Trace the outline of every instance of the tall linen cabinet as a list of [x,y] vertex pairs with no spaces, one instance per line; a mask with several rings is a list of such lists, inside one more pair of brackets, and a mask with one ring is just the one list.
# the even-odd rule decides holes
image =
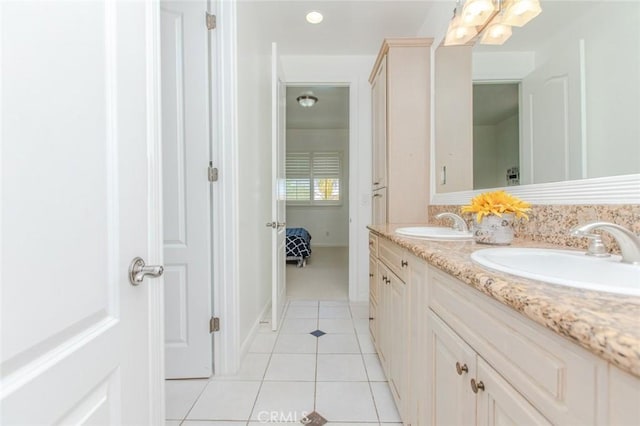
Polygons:
[[402,38],[384,40],[369,80],[372,86],[373,162],[372,166],[373,224],[396,223],[427,223],[427,211],[430,195],[431,73],[431,38]]

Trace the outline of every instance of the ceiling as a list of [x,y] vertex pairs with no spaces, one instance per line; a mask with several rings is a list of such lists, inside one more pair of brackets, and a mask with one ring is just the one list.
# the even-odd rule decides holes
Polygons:
[[[455,4],[454,0],[427,1],[423,0],[403,1],[399,0],[385,1],[313,0],[281,1],[239,0],[238,15],[254,22],[251,29],[258,38],[278,42],[279,51],[283,55],[376,55],[384,38],[397,37],[413,37],[417,35],[428,16],[441,16],[444,10],[445,16],[449,16]],[[313,10],[321,11],[324,16],[324,21],[316,25],[308,24],[305,19],[306,14]],[[443,22],[446,30],[446,18],[437,17],[438,21]]]
[[[286,103],[287,113],[287,129],[349,129],[349,87],[317,86],[287,86],[287,93]],[[312,92],[319,100],[313,107],[307,108],[300,106],[296,100],[299,95],[306,92]]]

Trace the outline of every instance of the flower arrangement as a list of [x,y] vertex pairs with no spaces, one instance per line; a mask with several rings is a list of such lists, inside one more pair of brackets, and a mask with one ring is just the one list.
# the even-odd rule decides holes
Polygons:
[[526,212],[530,211],[530,204],[521,200],[518,198],[509,194],[503,190],[491,192],[485,192],[473,198],[470,205],[463,206],[460,210],[464,213],[476,213],[476,220],[479,224],[485,216],[494,215],[500,217],[504,214],[514,213],[518,218],[522,217],[528,219]]

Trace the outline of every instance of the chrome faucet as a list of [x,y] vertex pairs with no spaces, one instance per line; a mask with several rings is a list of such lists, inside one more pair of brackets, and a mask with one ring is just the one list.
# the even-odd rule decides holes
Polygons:
[[604,245],[599,235],[591,233],[593,230],[600,229],[607,232],[612,235],[620,247],[622,258],[621,262],[633,264],[640,264],[640,237],[624,227],[611,223],[597,221],[574,227],[571,231],[571,235],[586,237],[591,240],[587,254],[595,256],[607,256]]
[[449,218],[453,220],[453,224],[452,229],[462,232],[469,232],[468,226],[463,218],[456,214],[448,212],[444,212],[439,214],[435,216],[436,219]]

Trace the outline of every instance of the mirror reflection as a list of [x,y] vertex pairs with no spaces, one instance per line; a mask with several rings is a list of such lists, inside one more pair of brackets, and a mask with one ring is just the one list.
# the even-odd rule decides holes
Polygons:
[[[541,183],[640,173],[640,1],[544,1],[542,14],[517,31],[503,46],[474,45],[472,52],[472,77],[473,114],[467,118],[473,122],[472,142],[465,144],[473,150],[473,181],[465,188],[448,188],[445,184],[437,187],[438,192],[491,188],[521,184]],[[436,140],[436,166],[441,173],[443,164]],[[455,173],[452,158],[447,158],[447,174]]]

